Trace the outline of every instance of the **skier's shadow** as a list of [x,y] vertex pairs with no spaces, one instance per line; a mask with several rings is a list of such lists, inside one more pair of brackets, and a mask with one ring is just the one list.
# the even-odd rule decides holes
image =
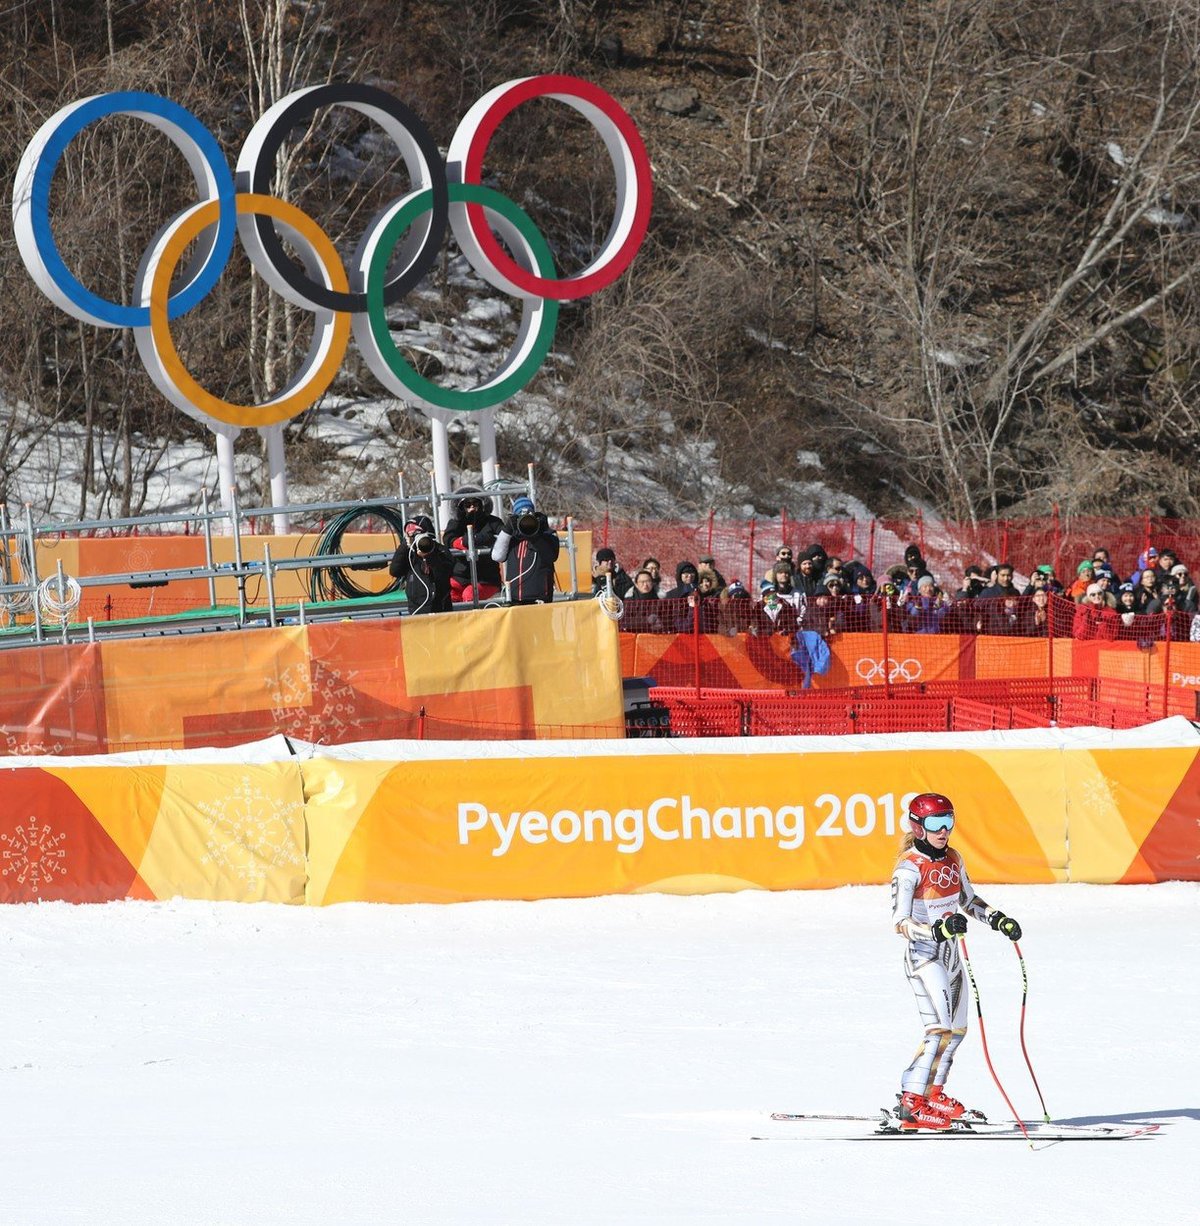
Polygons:
[[1200,1108],[1181,1108],[1155,1111],[1132,1112],[1109,1115],[1081,1116],[1068,1119],[1056,1120],[1056,1123],[1075,1125],[1133,1124],[1144,1122],[1167,1122],[1177,1119],[1187,1119],[1200,1120]]

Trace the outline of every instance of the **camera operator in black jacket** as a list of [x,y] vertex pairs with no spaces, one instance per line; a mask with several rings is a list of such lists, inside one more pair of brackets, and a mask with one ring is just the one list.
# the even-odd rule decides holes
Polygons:
[[453,561],[447,548],[437,541],[432,521],[427,516],[416,516],[405,523],[402,540],[389,565],[389,573],[404,584],[409,613],[415,614],[451,611],[451,573]]
[[536,510],[532,499],[522,496],[514,500],[512,514],[504,523],[491,552],[493,561],[503,564],[503,579],[508,589],[510,603],[523,605],[552,602],[555,585],[555,565],[561,547],[558,535],[549,525],[547,517]]
[[470,560],[466,553],[468,546],[468,527],[473,528],[473,539],[476,552],[476,573],[478,581],[478,596],[481,601],[500,592],[500,572],[498,564],[491,558],[491,552],[503,525],[499,517],[491,513],[489,500],[478,487],[466,486],[458,494],[454,516],[443,531],[443,543],[452,550],[463,551],[454,556],[451,583],[452,599],[456,602],[471,602],[473,597]]

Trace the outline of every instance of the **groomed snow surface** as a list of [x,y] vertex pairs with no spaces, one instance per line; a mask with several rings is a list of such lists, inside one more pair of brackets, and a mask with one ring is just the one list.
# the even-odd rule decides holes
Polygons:
[[[400,907],[345,905],[322,909],[195,903],[12,906],[1,911],[4,1142],[0,1222],[233,1226],[383,1223],[864,1223],[977,1221],[991,1225],[1194,1221],[1200,1198],[1200,885],[1174,883],[1150,887],[983,887],[982,895],[1022,920],[1030,989],[1025,1038],[1051,1113],[1060,1121],[1163,1121],[1160,1134],[1134,1140],[1039,1145],[991,1141],[751,1142],[751,1134],[790,1131],[765,1119],[770,1111],[868,1111],[890,1102],[920,1033],[883,889]],[[1029,1119],[1041,1114],[1017,1041],[1021,969],[1008,941],[975,924],[968,935],[993,1061],[1018,1109]],[[985,1066],[974,1015],[949,1088],[996,1119],[1007,1114]]]

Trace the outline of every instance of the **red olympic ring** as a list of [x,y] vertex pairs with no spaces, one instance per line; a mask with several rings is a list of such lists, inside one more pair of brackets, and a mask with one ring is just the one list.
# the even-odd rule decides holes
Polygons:
[[582,298],[614,282],[630,264],[648,229],[652,202],[652,168],[646,149],[630,116],[603,90],[589,82],[567,75],[547,74],[508,83],[487,94],[475,104],[485,109],[472,128],[470,111],[459,129],[470,134],[465,153],[451,146],[451,158],[461,152],[460,171],[463,183],[482,184],[485,153],[501,121],[524,101],[547,96],[573,107],[588,119],[604,139],[616,172],[617,198],[613,226],[604,247],[625,227],[625,234],[616,249],[577,274],[564,278],[545,278],[521,268],[500,245],[487,223],[484,207],[471,203],[452,210],[452,216],[465,217],[466,225],[486,260],[510,285],[501,287],[526,295],[564,301]]

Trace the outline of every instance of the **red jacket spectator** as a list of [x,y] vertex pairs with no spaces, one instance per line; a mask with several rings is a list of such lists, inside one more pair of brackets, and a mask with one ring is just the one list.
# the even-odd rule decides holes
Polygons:
[[1093,584],[1087,589],[1082,601],[1075,610],[1072,631],[1073,638],[1080,640],[1115,640],[1121,623],[1120,616],[1113,610],[1108,608],[1104,601],[1104,594],[1099,585]]

